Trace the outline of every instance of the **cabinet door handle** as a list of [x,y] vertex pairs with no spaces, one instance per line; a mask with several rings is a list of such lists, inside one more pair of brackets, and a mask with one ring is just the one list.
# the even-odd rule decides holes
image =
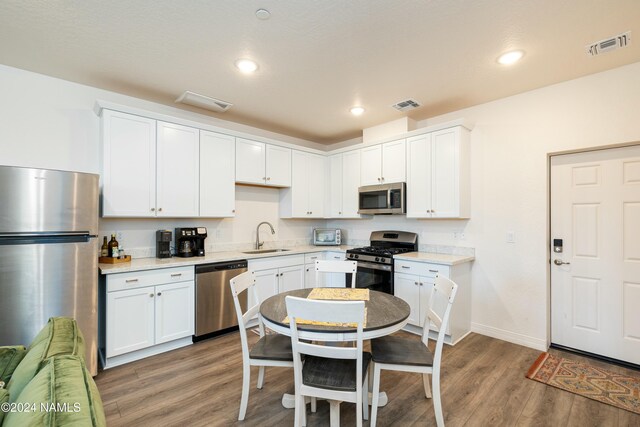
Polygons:
[[334,256],[334,259],[338,259],[338,260],[342,258],[339,256]]
[[437,270],[435,270],[429,269],[429,272],[436,273],[440,272]]
[[343,214],[341,213],[343,212],[338,212],[339,215]]
[[182,273],[174,273],[176,274],[171,274],[171,277],[178,277],[182,276]]
[[161,296],[162,294],[163,293],[159,292],[158,291],[157,296]]
[[310,257],[310,259],[317,259],[317,256],[312,256],[314,257]]
[[233,211],[232,209],[232,213],[235,213],[236,212],[235,208]]
[[425,285],[421,282],[418,284],[421,286]]
[[309,272],[310,270],[311,269],[307,268],[306,271]]
[[154,208],[149,209],[153,212],[154,210],[155,212],[155,208]]
[[162,208],[159,208],[158,211],[161,212],[162,210]]
[[402,265],[401,268],[405,269],[409,269],[412,267],[408,266]]
[[127,283],[133,283],[138,282],[139,279],[128,279],[124,281]]
[[148,297],[153,298],[154,296],[154,294],[152,293],[148,295],[150,296]]
[[266,181],[266,177],[261,178]]
[[270,177],[265,178],[267,179],[268,182],[270,179]]
[[415,285],[419,285],[419,282],[415,281],[417,282],[414,282]]

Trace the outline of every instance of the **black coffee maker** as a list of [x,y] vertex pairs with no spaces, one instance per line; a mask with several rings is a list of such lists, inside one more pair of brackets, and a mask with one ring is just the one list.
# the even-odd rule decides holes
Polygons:
[[207,236],[207,229],[204,227],[196,227],[192,228],[175,228],[175,248],[176,256],[183,257],[204,256],[205,254],[204,243]]

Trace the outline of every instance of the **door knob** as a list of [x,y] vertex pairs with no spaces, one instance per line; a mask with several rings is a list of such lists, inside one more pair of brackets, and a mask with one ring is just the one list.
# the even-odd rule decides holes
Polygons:
[[559,266],[564,265],[570,265],[570,262],[563,262],[563,261],[559,259],[556,259],[553,261],[555,265]]

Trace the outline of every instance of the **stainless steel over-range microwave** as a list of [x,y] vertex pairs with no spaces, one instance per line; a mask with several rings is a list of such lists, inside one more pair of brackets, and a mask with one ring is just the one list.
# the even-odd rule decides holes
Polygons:
[[406,183],[391,183],[387,184],[365,186],[359,187],[359,205],[358,214],[406,214],[406,201],[405,197],[406,191]]

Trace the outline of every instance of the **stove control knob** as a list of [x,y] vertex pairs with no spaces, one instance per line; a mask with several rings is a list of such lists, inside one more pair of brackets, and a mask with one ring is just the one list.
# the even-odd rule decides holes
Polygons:
[[354,255],[354,258],[358,259],[360,257],[358,255]]
[[387,260],[385,258],[381,258],[380,261],[380,262],[385,263]]
[[376,262],[380,261],[380,259],[381,258],[377,257],[375,259]]

